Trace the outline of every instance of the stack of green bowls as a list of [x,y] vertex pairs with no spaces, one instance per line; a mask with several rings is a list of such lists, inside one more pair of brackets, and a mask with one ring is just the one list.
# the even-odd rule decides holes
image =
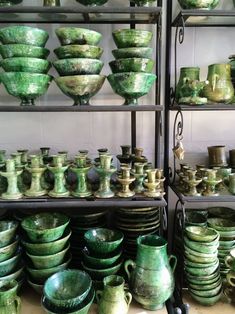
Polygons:
[[198,226],[189,226],[185,228],[184,243],[184,265],[189,291],[193,299],[204,305],[212,305],[220,299],[222,292],[222,281],[220,276],[218,255],[219,235],[217,231],[210,228]]
[[103,66],[103,62],[99,60],[103,51],[100,47],[97,46],[102,37],[101,33],[91,30],[82,28],[70,27],[61,27],[56,30],[56,34],[62,46],[54,50],[55,53],[59,59],[53,63],[60,77],[56,78],[55,80],[58,86],[62,91],[66,95],[74,100],[74,105],[89,105],[90,98],[96,94],[101,88],[105,80],[105,76],[100,75]]
[[111,69],[113,74],[109,75],[108,79],[115,93],[116,93],[126,99],[124,105],[138,105],[138,98],[149,93],[151,87],[156,79],[156,75],[151,73],[155,62],[150,58],[152,51],[148,46],[152,38],[152,32],[134,29],[120,29],[113,32],[113,38],[118,49],[112,51],[113,54],[116,60],[109,63]]
[[0,29],[0,40],[3,45],[0,46],[0,53],[3,59],[0,64],[6,73],[0,73],[0,79],[9,94],[21,99],[21,105],[33,105],[36,98],[44,94],[47,90],[52,79],[51,75],[47,75],[51,65],[46,59],[49,54],[49,50],[44,47],[49,37],[48,33],[45,31],[40,29],[27,26],[11,26]]
[[68,230],[69,218],[62,214],[58,213],[41,213],[26,218],[20,223],[25,233],[22,236],[22,244],[25,249],[27,259],[26,260],[26,267],[28,278],[27,277],[28,282],[33,289],[39,293],[42,293],[43,285],[50,276],[59,271],[66,269],[71,260],[71,256],[69,250],[70,245],[68,241],[72,231]]

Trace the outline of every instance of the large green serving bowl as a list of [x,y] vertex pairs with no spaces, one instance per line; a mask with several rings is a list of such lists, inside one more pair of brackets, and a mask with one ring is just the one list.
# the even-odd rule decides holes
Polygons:
[[194,241],[203,242],[211,242],[215,240],[218,236],[219,235],[217,231],[211,228],[209,228],[198,226],[189,226],[185,228],[185,231],[189,239]]
[[19,241],[19,240],[18,236],[13,242],[8,245],[4,247],[0,248],[0,262],[4,261],[11,258],[15,253],[17,249]]
[[0,221],[0,248],[4,247],[10,244],[13,240],[15,236],[18,225],[18,222],[14,221],[10,221],[6,220],[4,221]]
[[139,98],[149,93],[150,89],[154,83],[156,79],[156,75],[155,74],[147,73],[139,73],[129,72],[125,73],[120,73],[112,74],[108,76],[108,80],[114,91],[116,93],[126,99],[124,105],[138,105],[138,98]]
[[49,56],[50,52],[47,48],[32,46],[33,45],[19,44],[10,44],[8,45],[0,45],[0,53],[3,59],[10,58],[19,57],[23,57],[36,58],[45,59]]
[[70,221],[68,217],[60,213],[40,213],[26,218],[21,222],[21,226],[25,231],[30,240],[34,243],[42,243],[55,241],[61,237]]
[[97,45],[101,39],[102,38],[101,34],[95,31],[83,28],[71,27],[61,27],[55,30],[56,34],[62,46],[66,45],[70,45],[74,44],[83,45],[87,44],[88,45]]
[[75,0],[78,2],[86,6],[100,6],[106,3],[107,2],[109,1],[107,0]]
[[21,255],[22,254],[18,253],[9,259],[2,262],[0,262],[0,277],[6,276],[7,275],[14,271],[14,270],[17,266],[21,257]]
[[89,45],[68,45],[66,46],[62,46],[55,49],[54,52],[59,59],[72,58],[83,58],[100,59],[101,56],[103,52],[103,50],[101,47]]
[[235,231],[235,221],[231,220],[232,219],[215,218],[208,218],[208,225],[212,228],[216,229],[218,232],[223,231]]
[[91,97],[95,95],[101,88],[102,87],[106,77],[102,75],[77,75],[75,76],[67,76],[55,78],[56,83],[63,93],[74,100],[74,105],[89,105],[89,101]]
[[140,47],[148,47],[149,44],[152,39],[153,34],[151,32],[143,30],[133,29],[119,29],[114,31],[113,31],[112,35],[115,43],[118,48]]
[[37,58],[19,57],[15,57],[13,58],[9,58],[5,59],[0,62],[0,66],[4,69],[5,72],[21,72],[40,73],[47,74],[50,68],[51,68],[51,64],[49,61],[42,59]]
[[113,73],[133,72],[140,72],[151,73],[153,69],[154,63],[154,61],[150,59],[144,58],[123,58],[125,59],[120,59],[112,61],[109,64],[111,69]]
[[104,64],[102,61],[96,59],[82,58],[71,58],[67,59],[62,59],[54,61],[53,64],[59,74],[59,75],[64,76],[81,75],[88,74],[100,74]]
[[134,58],[151,58],[153,51],[153,49],[149,47],[130,47],[128,48],[124,48],[112,50],[112,53],[115,58],[115,59]]
[[0,80],[4,85],[8,93],[13,96],[21,99],[21,105],[33,105],[36,98],[45,94],[49,86],[52,79],[52,76],[45,74],[34,73],[20,72],[7,72],[5,73],[0,73]]
[[4,45],[7,44],[24,44],[31,45],[39,47],[44,47],[49,37],[49,34],[45,31],[41,29],[36,28],[27,26],[21,26],[17,25],[19,26],[11,26],[3,28],[0,28],[0,40]]

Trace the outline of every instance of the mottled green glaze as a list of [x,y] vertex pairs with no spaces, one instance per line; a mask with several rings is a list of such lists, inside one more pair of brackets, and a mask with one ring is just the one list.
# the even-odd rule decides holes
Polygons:
[[12,58],[9,58],[2,60],[0,64],[2,68],[3,68],[5,72],[21,72],[40,73],[47,74],[51,66],[50,62],[47,61],[43,59],[36,58],[20,57],[16,57]]
[[220,280],[217,284],[217,286],[213,288],[212,286],[207,290],[197,289],[199,290],[195,289],[191,288],[190,286],[189,291],[189,292],[194,294],[195,295],[203,297],[212,297],[216,295],[221,291],[222,285],[221,281]]
[[1,262],[0,263],[0,277],[2,277],[11,274],[14,270],[19,262],[21,258],[21,256],[19,253],[11,258],[5,261]]
[[7,45],[0,45],[0,53],[3,59],[17,57],[22,57],[37,58],[46,59],[50,53],[50,51],[46,48],[38,47],[30,45],[20,44],[11,44]]
[[112,60],[109,64],[111,69],[113,73],[132,72],[140,72],[151,73],[153,69],[154,63],[154,61],[150,59],[144,58],[126,58],[124,59],[120,59],[113,61]]
[[[200,277],[187,274],[187,280],[190,285],[199,287],[203,288],[205,286],[214,285],[212,284],[216,283],[221,280],[220,274],[218,269],[213,275],[215,274],[214,278],[210,279],[205,279],[205,278],[209,276],[205,276],[204,278],[204,280],[199,279],[202,277]],[[189,277],[190,275],[190,279]]]
[[184,97],[188,97],[192,96],[191,91],[185,89],[185,85],[188,81],[192,82],[193,81],[200,81],[200,68],[198,67],[182,67],[180,70],[180,75],[179,80],[176,87],[176,100],[179,101],[179,99]]
[[[103,50],[101,47],[89,45],[69,45],[65,46],[62,46],[58,48],[55,49],[54,52],[59,59],[72,58],[83,58],[100,59],[101,56],[103,52]],[[0,51],[1,53],[1,49]]]
[[189,226],[185,228],[186,233],[189,239],[200,242],[211,242],[218,238],[218,233],[216,230],[209,228],[197,226]]
[[110,267],[116,263],[119,259],[120,258],[122,253],[120,249],[118,253],[115,250],[115,255],[112,253],[105,255],[105,258],[103,254],[98,254],[90,253],[88,249],[86,248],[84,248],[82,252],[83,256],[83,260],[85,265],[89,265],[93,267],[100,268],[106,268]]
[[8,93],[13,96],[21,99],[21,105],[34,105],[34,100],[40,96],[46,93],[47,90],[52,79],[50,75],[34,73],[18,72],[10,72],[6,73],[0,73],[0,79],[4,85]]
[[153,51],[153,49],[149,47],[130,47],[128,48],[124,48],[112,50],[112,53],[115,58],[115,59],[132,58],[151,58]]
[[208,218],[208,220],[207,220],[210,227],[216,229],[218,231],[235,231],[235,222],[231,220],[227,219],[217,218]]
[[113,31],[112,35],[115,43],[118,48],[140,47],[148,47],[148,45],[149,45],[153,35],[152,32],[147,31],[143,30],[133,29],[120,29]]
[[210,297],[204,297],[196,295],[191,292],[190,293],[193,299],[200,303],[201,304],[207,306],[211,306],[213,305],[219,301],[222,295],[222,291],[220,291],[217,295]]
[[179,3],[183,9],[213,9],[218,5],[220,0],[178,0]]
[[156,75],[155,74],[145,73],[137,73],[131,72],[127,73],[120,73],[112,74],[108,76],[108,80],[114,91],[116,93],[126,99],[124,105],[137,105],[138,103],[137,99],[149,93],[150,89],[154,83],[156,79]]
[[[197,276],[205,276],[213,274],[215,272],[219,265],[219,261],[217,260],[213,265],[208,267],[207,264],[202,264],[205,265],[203,268],[195,267],[193,267],[185,265],[185,269],[189,274]],[[196,262],[195,264],[197,264]]]
[[41,284],[33,282],[34,281],[30,278],[31,279],[27,278],[27,282],[31,288],[33,288],[34,291],[40,295],[44,294],[43,293],[43,289],[44,285],[43,283]]
[[30,240],[34,243],[40,243],[51,242],[56,240],[60,238],[63,234],[65,229],[69,223],[69,218],[62,214],[58,213],[40,213],[42,214],[37,214],[26,218],[21,222],[21,226],[26,232]]
[[60,0],[44,0],[43,2],[43,6],[51,7],[60,6]]
[[89,101],[91,97],[95,95],[101,88],[102,87],[106,77],[102,75],[78,75],[76,76],[69,76],[56,78],[55,81],[60,89],[61,89],[63,93],[74,100],[74,105],[89,105]]
[[97,45],[103,36],[99,33],[95,31],[87,29],[74,27],[62,27],[55,30],[56,34],[62,46],[74,44],[83,45],[87,44],[88,45]]
[[76,163],[70,168],[72,172],[76,175],[77,181],[75,189],[72,191],[72,195],[76,197],[87,197],[92,195],[92,192],[90,186],[88,182],[88,173],[92,166],[90,162],[87,163],[87,156],[79,155],[75,157]]
[[2,248],[8,245],[12,242],[15,237],[16,231],[18,226],[18,222],[14,221],[9,221],[5,220],[7,221],[0,221],[0,248]]
[[19,178],[21,178],[20,174],[21,175],[23,171],[23,169],[22,167],[16,168],[16,160],[14,159],[7,159],[6,162],[6,167],[5,171],[0,171],[1,176],[3,176],[7,181],[7,190],[0,196],[4,199],[8,199],[12,200],[21,198],[22,197],[22,193],[20,192],[19,187],[18,181],[20,181]]
[[0,262],[10,259],[15,253],[17,249],[19,240],[17,238],[14,242],[4,247],[0,248]]
[[7,44],[24,44],[31,45],[39,47],[44,47],[49,37],[49,34],[45,31],[41,29],[36,28],[27,26],[21,26],[17,25],[19,26],[11,26],[3,28],[0,28],[0,40],[4,45]]
[[226,266],[230,268],[234,273],[235,271],[235,248],[233,248],[230,252],[228,256],[225,257],[225,262]]
[[107,2],[109,1],[107,0],[75,0],[78,2],[86,6],[100,6],[106,3]]
[[18,280],[24,276],[24,266],[21,265],[23,264],[19,264],[18,262],[18,264],[14,271],[10,273],[11,274],[5,276],[1,276],[1,280],[3,281],[4,280],[12,280],[14,279],[18,281]]
[[101,61],[96,59],[82,58],[71,58],[69,59],[64,59],[58,60],[53,62],[53,64],[59,74],[59,75],[64,76],[74,75],[93,74],[99,74],[101,71],[103,67],[104,63]]
[[21,310],[21,301],[17,294],[18,285],[17,281],[13,280],[11,281],[4,281],[0,282],[0,313],[3,314],[20,314]]
[[[213,253],[218,249],[219,243],[217,238],[215,241],[214,241],[207,243],[202,243],[194,241],[192,241],[185,236],[184,239],[184,243],[191,249],[200,253]],[[208,245],[209,244],[211,245]]]
[[102,279],[108,276],[113,275],[114,275],[120,270],[122,265],[122,261],[118,261],[116,264],[111,266],[112,267],[102,268],[104,269],[99,269],[95,267],[94,268],[86,265],[82,262],[82,266],[86,272],[88,272],[91,276],[93,280],[104,280]]

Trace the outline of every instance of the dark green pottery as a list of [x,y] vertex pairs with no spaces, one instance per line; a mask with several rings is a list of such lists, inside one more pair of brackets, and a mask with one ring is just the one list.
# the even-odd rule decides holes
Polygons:
[[107,2],[109,1],[107,0],[75,0],[78,2],[86,6],[100,6],[106,3]]
[[102,38],[101,34],[95,31],[87,29],[74,27],[62,27],[55,30],[56,34],[62,46],[66,45],[70,45],[74,44],[83,45],[87,44],[88,45],[97,45],[101,39]]
[[113,33],[112,33],[114,41],[118,48],[140,47],[148,47],[148,45],[149,45],[153,35],[152,32],[147,31],[143,30],[133,29],[120,29],[113,31]]
[[113,252],[116,254],[111,253],[104,256],[101,253],[100,257],[99,254],[91,254],[87,248],[84,248],[82,252],[83,256],[83,260],[85,265],[98,268],[107,268],[112,266],[113,265],[120,259],[122,252],[121,250],[115,251]]
[[11,281],[4,281],[0,282],[0,313],[3,314],[19,314],[21,309],[21,301],[17,294],[18,285],[17,281],[13,280]]
[[47,74],[51,66],[50,62],[47,61],[43,59],[36,58],[20,57],[16,57],[12,58],[9,58],[2,60],[0,64],[2,68],[3,68],[5,72],[21,72],[40,73]]
[[15,268],[13,272],[5,276],[1,276],[0,279],[0,280],[4,281],[9,280],[15,280],[19,281],[18,280],[23,277],[24,273],[23,270],[24,272],[24,266],[23,268],[22,264],[18,264],[16,268]]
[[0,221],[0,248],[2,248],[8,245],[12,242],[15,237],[16,231],[18,226],[18,222],[14,221],[9,221],[5,220],[7,221]]
[[8,275],[12,272],[13,272],[19,262],[20,258],[21,260],[21,256],[19,253],[11,258],[5,261],[1,262],[0,263],[0,277],[2,277]]
[[69,59],[64,59],[58,60],[53,62],[53,64],[59,74],[59,75],[64,76],[74,75],[93,74],[100,74],[104,64],[102,61],[96,59],[82,58],[71,58]]
[[112,53],[115,58],[115,59],[132,58],[151,58],[153,51],[153,49],[149,47],[130,47],[128,48],[124,48],[112,50]]
[[222,294],[222,291],[220,291],[217,295],[209,297],[204,297],[193,294],[195,293],[190,292],[190,294],[194,300],[195,300],[201,304],[205,306],[211,306],[218,302],[221,298]]
[[207,209],[208,213],[210,217],[222,218],[225,219],[235,217],[235,210],[231,208],[225,207],[211,207]]
[[223,231],[235,231],[235,221],[229,220],[231,219],[214,218],[208,218],[208,225],[212,228],[216,229],[218,232]]
[[209,243],[210,245],[204,242],[202,243],[195,241],[193,241],[189,240],[185,235],[184,240],[184,242],[188,248],[189,247],[192,250],[196,251],[200,253],[213,253],[217,250],[219,245],[218,240],[216,240],[212,242]]
[[[219,265],[219,261],[215,261],[217,262],[211,265],[213,266],[206,266],[209,264],[204,264],[205,266],[201,268],[197,267],[187,266],[185,265],[186,272],[192,275],[199,276],[210,275],[214,273],[218,267]],[[195,262],[194,264],[196,264]]]
[[178,0],[179,4],[181,5],[182,9],[214,9],[218,4],[220,0]]
[[199,290],[191,288],[190,286],[189,291],[195,295],[202,297],[212,297],[216,295],[221,291],[222,285],[221,281],[219,281],[216,287],[212,288],[212,284],[211,286],[208,290],[204,290],[200,289]]
[[11,44],[7,45],[0,45],[0,53],[3,59],[17,57],[22,57],[37,58],[46,59],[50,53],[50,51],[46,48],[38,47],[30,45],[22,44]]
[[126,58],[124,59],[120,59],[113,61],[112,60],[109,64],[111,69],[113,73],[133,72],[140,72],[151,73],[153,69],[154,63],[154,61],[150,59],[144,58]]
[[10,259],[15,253],[17,249],[19,241],[18,238],[16,239],[10,244],[4,247],[0,248],[0,262]]
[[[101,56],[103,52],[103,50],[101,47],[89,45],[69,45],[65,46],[62,46],[58,48],[55,49],[54,52],[59,59],[72,58],[83,58],[100,59]],[[1,53],[1,48],[0,51]]]
[[105,268],[101,269],[99,269],[95,267],[88,266],[86,265],[82,262],[82,267],[83,267],[85,271],[89,273],[93,280],[101,280],[106,277],[111,275],[115,275],[121,269],[123,262],[119,260],[119,261],[115,263],[115,264],[110,267]]
[[44,284],[35,283],[31,278],[27,278],[27,282],[31,288],[40,295],[44,294],[43,293],[43,290]]

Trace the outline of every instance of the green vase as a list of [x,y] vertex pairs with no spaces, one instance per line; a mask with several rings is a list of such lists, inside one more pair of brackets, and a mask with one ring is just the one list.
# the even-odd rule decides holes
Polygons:
[[19,190],[18,186],[18,182],[17,178],[21,175],[23,170],[17,170],[15,165],[15,161],[13,159],[9,159],[7,160],[6,161],[6,171],[2,171],[1,170],[0,175],[6,178],[7,180],[7,191],[3,193],[1,197],[4,199],[18,199],[22,197],[22,193]]
[[187,97],[191,97],[192,95],[190,91],[189,91],[185,88],[188,81],[200,81],[200,68],[198,67],[182,67],[180,70],[180,75],[178,83],[176,87],[176,101],[178,101],[182,98]]
[[[164,305],[165,301],[170,298],[174,290],[175,283],[173,274],[177,261],[175,256],[167,257],[167,244],[166,240],[155,235],[148,235],[146,236],[140,236],[137,240],[137,255],[136,262],[129,260],[125,262],[125,269],[129,278],[131,291],[134,299],[143,306],[146,310],[154,310],[161,309]],[[134,268],[130,274],[129,267]],[[173,267],[169,266],[171,261],[173,262]]]
[[18,285],[17,281],[13,280],[8,280],[4,281],[0,281],[0,313],[3,314],[19,314],[21,309],[21,301],[17,294]]

